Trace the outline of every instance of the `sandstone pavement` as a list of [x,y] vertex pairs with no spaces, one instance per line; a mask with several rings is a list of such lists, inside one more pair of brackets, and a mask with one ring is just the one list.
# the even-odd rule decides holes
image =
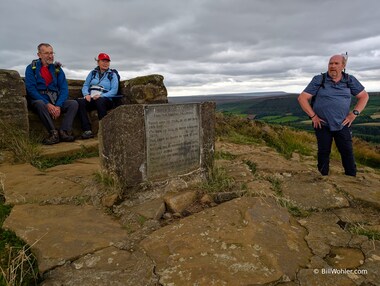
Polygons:
[[[378,171],[360,166],[357,178],[344,176],[339,162],[332,161],[331,176],[322,177],[315,171],[316,159],[295,154],[291,160],[287,160],[268,147],[217,142],[216,150],[234,154],[233,159],[216,160],[216,166],[226,170],[226,175],[234,179],[236,187],[227,194],[219,194],[228,200],[216,204],[215,195],[200,199],[199,186],[180,178],[172,181],[145,186],[134,193],[118,194],[113,206],[101,204],[110,194],[96,182],[95,174],[99,172],[99,158],[82,159],[70,164],[39,171],[28,164],[14,165],[4,162],[0,164],[0,177],[6,202],[15,205],[3,226],[12,230],[30,245],[38,260],[40,272],[43,278],[41,285],[266,285],[380,285],[380,241],[358,234],[353,229],[380,230],[380,175]],[[332,270],[342,272],[331,275]]]

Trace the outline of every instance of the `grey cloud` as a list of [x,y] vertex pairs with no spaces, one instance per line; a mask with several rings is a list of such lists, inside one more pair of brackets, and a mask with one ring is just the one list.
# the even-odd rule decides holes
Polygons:
[[13,68],[23,73],[25,68],[36,56],[36,47],[39,42],[49,42],[55,47],[56,59],[64,63],[68,75],[82,79],[95,64],[93,58],[100,52],[110,53],[112,66],[118,68],[123,75],[130,76],[152,73],[162,73],[169,91],[172,87],[178,92],[188,93],[205,90],[219,92],[225,83],[226,92],[232,92],[246,88],[245,92],[258,91],[262,88],[273,88],[286,90],[298,90],[310,80],[311,76],[326,69],[329,56],[347,51],[350,55],[348,69],[373,87],[380,76],[380,27],[377,23],[380,16],[380,5],[377,0],[348,1],[330,0],[308,1],[302,0],[217,0],[168,0],[164,1],[148,0],[113,0],[107,1],[91,0],[36,0],[32,1],[12,0],[2,0],[0,4],[0,58],[1,68]]

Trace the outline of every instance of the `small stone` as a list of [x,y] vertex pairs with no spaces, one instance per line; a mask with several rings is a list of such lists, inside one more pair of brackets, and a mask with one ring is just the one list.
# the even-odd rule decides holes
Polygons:
[[113,194],[111,195],[110,195],[102,197],[102,205],[106,207],[111,207],[117,202],[118,196],[117,194]]
[[174,218],[173,217],[173,215],[171,213],[167,212],[163,214],[162,218],[166,220]]
[[209,205],[213,204],[214,202],[212,198],[209,194],[204,194],[206,195],[203,195],[200,201],[202,204]]

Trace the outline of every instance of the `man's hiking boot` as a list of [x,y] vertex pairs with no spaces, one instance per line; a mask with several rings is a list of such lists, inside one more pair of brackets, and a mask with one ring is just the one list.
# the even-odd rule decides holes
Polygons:
[[81,139],[89,139],[94,137],[94,135],[91,130],[86,130],[88,131],[84,131],[81,136]]
[[48,133],[50,133],[49,137],[46,138],[41,142],[45,145],[51,145],[59,143],[60,141],[59,135],[57,130],[52,130]]
[[59,130],[59,133],[60,141],[65,142],[71,142],[75,141],[75,137],[71,135],[71,131],[70,133],[67,131],[63,130]]

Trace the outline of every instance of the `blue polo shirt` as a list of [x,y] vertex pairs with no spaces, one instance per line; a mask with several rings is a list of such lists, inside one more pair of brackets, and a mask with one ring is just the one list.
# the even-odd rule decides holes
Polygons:
[[340,131],[343,127],[342,123],[350,111],[351,97],[357,95],[364,90],[364,86],[352,75],[344,74],[339,82],[335,83],[326,72],[326,76],[324,86],[320,87],[322,80],[322,75],[314,76],[312,80],[305,89],[304,92],[311,94],[312,96],[316,96],[313,109],[317,116],[326,122],[331,131]]

